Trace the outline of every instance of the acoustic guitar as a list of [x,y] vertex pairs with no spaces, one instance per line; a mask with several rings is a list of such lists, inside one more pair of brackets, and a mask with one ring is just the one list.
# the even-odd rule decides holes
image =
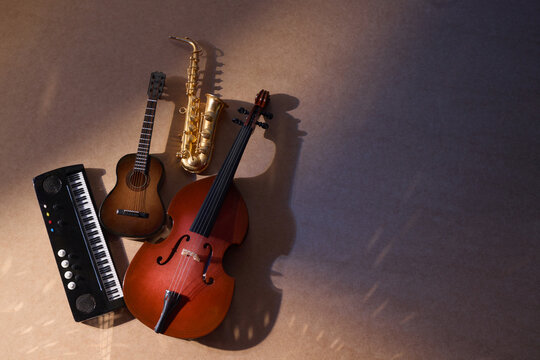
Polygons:
[[164,170],[163,165],[159,159],[149,155],[150,145],[157,102],[163,91],[165,80],[165,74],[160,72],[152,72],[148,89],[148,98],[137,153],[126,155],[119,160],[116,169],[117,182],[115,186],[102,203],[99,214],[102,225],[108,231],[116,235],[134,238],[143,238],[151,236],[159,232],[165,223],[165,210],[158,192],[162,181]]

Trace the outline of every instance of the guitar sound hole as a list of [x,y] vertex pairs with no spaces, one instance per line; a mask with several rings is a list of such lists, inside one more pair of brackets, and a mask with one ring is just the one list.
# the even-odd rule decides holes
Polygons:
[[148,186],[149,182],[149,176],[143,172],[141,171],[136,170],[132,170],[127,176],[126,180],[129,187],[131,189],[135,191],[140,191],[144,189]]

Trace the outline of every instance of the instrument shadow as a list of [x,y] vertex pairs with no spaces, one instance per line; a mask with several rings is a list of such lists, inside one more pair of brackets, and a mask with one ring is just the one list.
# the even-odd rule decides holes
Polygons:
[[[104,235],[109,246],[110,253],[117,271],[118,278],[123,279],[127,269],[129,262],[121,237],[116,236],[104,231]],[[134,318],[125,306],[111,313],[110,313],[83,321],[82,323],[97,328],[104,328],[104,323],[109,327],[117,326],[132,320]],[[107,193],[102,179],[106,172],[104,169],[92,168],[87,168],[86,172],[89,184],[91,188],[95,203],[98,208],[105,198]],[[102,319],[108,319],[105,323]]]
[[[187,99],[185,88],[186,79],[178,76],[168,76],[166,82],[166,86],[160,100],[174,103],[174,109],[164,153],[151,154],[163,162],[164,170],[163,181],[159,193],[165,207],[167,209],[172,199],[180,189],[195,180],[195,175],[183,170],[176,156],[176,152],[180,150],[181,138],[178,134],[182,133],[184,125],[184,115],[180,114],[180,109],[186,105]],[[163,238],[166,237],[166,232],[159,236]],[[160,118],[155,121],[160,122]]]
[[[271,269],[276,259],[289,253],[293,245],[296,233],[296,226],[294,216],[290,207],[292,189],[295,177],[295,172],[302,144],[302,138],[306,133],[298,130],[300,121],[286,113],[298,106],[299,100],[289,95],[279,94],[272,96],[268,111],[274,114],[273,119],[268,121],[270,127],[263,136],[276,144],[276,153],[269,168],[262,174],[252,178],[234,180],[235,184],[246,202],[249,212],[249,227],[247,236],[241,246],[232,246],[224,257],[224,267],[227,273],[235,278],[235,290],[229,312],[219,327],[207,336],[197,339],[201,344],[227,350],[240,350],[252,347],[263,341],[270,333],[276,321],[282,301],[282,290],[273,285],[272,277],[280,275]],[[249,107],[248,103],[236,101],[227,101],[231,109],[241,107]],[[223,117],[224,122],[232,124],[229,117]],[[217,154],[223,153],[224,149],[216,149]]]
[[219,97],[220,96],[219,91],[223,88],[217,84],[221,83],[220,75],[222,75],[222,71],[220,69],[224,64],[218,61],[218,58],[224,56],[223,51],[207,41],[202,40],[198,42],[204,50],[203,54],[203,58],[205,61],[204,69],[200,71],[200,77],[201,87],[200,94],[203,95],[207,93],[215,95]]

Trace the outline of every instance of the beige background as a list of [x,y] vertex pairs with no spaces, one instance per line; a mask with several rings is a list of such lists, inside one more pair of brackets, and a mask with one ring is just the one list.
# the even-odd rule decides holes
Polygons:
[[[5,359],[528,359],[539,358],[539,155],[540,35],[538,2],[424,0],[402,1],[136,1],[42,1],[2,2],[0,15],[1,149],[2,153],[0,271],[0,352]],[[166,205],[181,187],[196,179],[180,169],[174,157],[183,120],[177,110],[186,103],[184,90],[190,47],[166,39],[169,34],[193,37],[206,50],[201,73],[203,91],[215,92],[230,105],[219,124],[215,158],[205,176],[216,173],[238,129],[230,121],[239,106],[249,107],[261,87],[272,93],[270,130],[256,129],[237,173],[237,183],[250,211],[250,230],[243,246],[230,251],[225,266],[238,281],[230,312],[221,327],[205,338],[189,342],[156,334],[124,312],[81,324],[72,320],[32,186],[32,177],[61,166],[84,163],[98,203],[115,184],[115,163],[126,153],[135,152],[146,103],[146,89],[150,72],[157,70],[167,73],[167,92],[159,103],[151,151],[164,162],[167,177],[161,193]],[[112,250],[122,273],[141,243],[110,237]]]

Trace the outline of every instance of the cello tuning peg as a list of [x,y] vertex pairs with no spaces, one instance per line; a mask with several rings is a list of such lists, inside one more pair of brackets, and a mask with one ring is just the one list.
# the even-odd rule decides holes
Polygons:
[[266,123],[261,122],[257,121],[256,124],[262,128],[266,130],[267,129],[269,128],[269,125]]
[[242,107],[241,106],[238,110],[239,113],[244,114],[248,114],[249,112],[248,110]]
[[242,122],[237,118],[233,118],[232,121],[234,123],[240,125],[242,125]]
[[273,118],[273,114],[271,113],[264,112],[260,114],[266,119],[271,119]]

